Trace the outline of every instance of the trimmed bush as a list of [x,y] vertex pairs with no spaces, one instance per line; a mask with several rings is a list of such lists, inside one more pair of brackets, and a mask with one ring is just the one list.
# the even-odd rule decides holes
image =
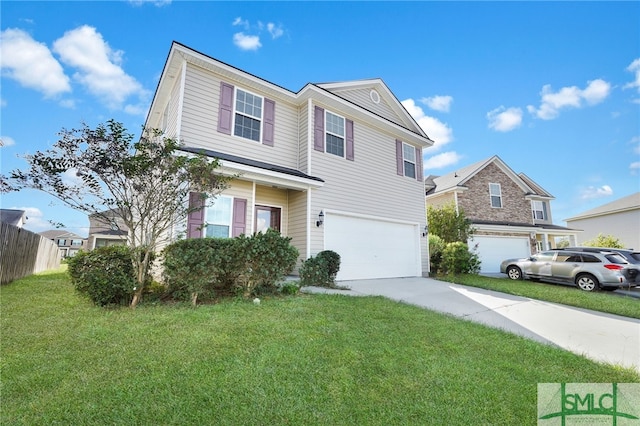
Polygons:
[[331,288],[335,287],[335,279],[340,267],[340,257],[336,252],[330,251],[324,251],[313,257],[313,256],[303,262],[299,272],[302,286],[318,286]]
[[258,233],[248,237],[244,235],[233,239],[211,238],[179,240],[164,249],[163,276],[169,292],[175,298],[184,300],[189,298],[195,306],[199,297],[211,298],[215,296],[225,296],[240,295],[247,297],[259,294],[279,292],[277,283],[293,270],[299,253],[297,249],[290,245],[290,238],[281,236],[279,232],[271,229],[264,233]]
[[465,273],[478,274],[480,270],[480,261],[477,254],[474,252],[469,251],[468,244],[461,242],[453,242],[447,244],[443,251],[442,258],[442,272],[446,274],[458,274]]
[[131,249],[123,244],[98,248],[88,252],[82,250],[68,260],[68,271],[72,282],[76,290],[90,298],[98,306],[117,305],[128,305],[131,301],[136,285],[135,274],[133,266]]
[[441,271],[442,258],[443,254],[446,244],[442,238],[435,234],[429,234],[428,237],[429,250],[430,262],[430,270],[431,274],[436,275]]

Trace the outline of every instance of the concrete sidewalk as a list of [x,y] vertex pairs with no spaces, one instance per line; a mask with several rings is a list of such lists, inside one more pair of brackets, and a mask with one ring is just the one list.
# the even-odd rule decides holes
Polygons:
[[[397,278],[391,279],[345,281],[338,283],[350,290],[337,290],[306,286],[303,291],[309,293],[327,293],[357,296],[381,296],[498,328],[547,344],[552,344],[594,360],[636,369],[640,373],[640,320],[634,319],[525,298],[492,291],[449,283],[428,278]],[[637,307],[640,311],[640,300]]]

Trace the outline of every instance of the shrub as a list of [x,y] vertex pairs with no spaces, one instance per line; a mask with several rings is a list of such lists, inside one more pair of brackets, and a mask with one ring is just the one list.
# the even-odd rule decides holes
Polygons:
[[429,234],[428,237],[429,250],[430,262],[430,272],[436,276],[441,271],[441,267],[443,252],[445,248],[446,244],[442,238],[437,235],[433,234]]
[[600,232],[594,239],[583,242],[584,246],[596,247],[613,248],[624,248],[624,246],[619,239],[612,235],[604,235]]
[[453,274],[470,273],[475,274],[479,273],[480,267],[480,261],[476,253],[470,251],[467,244],[460,242],[447,243],[443,251],[442,258],[442,272],[448,274]]
[[331,284],[335,284],[335,279],[340,268],[340,264],[341,260],[340,255],[334,251],[330,250],[325,250],[318,253],[316,257],[324,260],[326,265],[327,271],[328,276]]
[[297,249],[290,245],[290,238],[281,236],[279,232],[271,229],[264,233],[258,233],[248,237],[244,235],[233,239],[211,238],[181,240],[171,244],[164,251],[164,266],[163,277],[171,295],[178,299],[190,299],[195,306],[199,297],[227,296],[240,294],[246,297],[256,294],[279,291],[277,283],[293,270],[299,253]]
[[288,295],[294,295],[298,293],[300,289],[300,287],[299,283],[295,282],[288,282],[283,284],[280,288],[280,292],[283,294]]
[[335,287],[335,278],[340,266],[340,256],[336,253],[332,251],[319,252],[314,258],[313,256],[303,262],[299,271],[302,286],[318,286],[331,288]]
[[136,287],[136,282],[132,259],[132,252],[129,247],[122,245],[115,245],[98,248],[88,252],[82,250],[68,260],[68,271],[72,282],[77,291],[89,297],[98,306],[116,305],[129,305]]

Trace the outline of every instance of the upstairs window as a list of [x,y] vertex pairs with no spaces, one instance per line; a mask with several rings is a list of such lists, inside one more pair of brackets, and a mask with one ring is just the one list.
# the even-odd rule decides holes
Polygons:
[[58,239],[57,241],[57,245],[60,246],[65,246],[66,244],[66,240],[64,239]]
[[82,244],[82,240],[75,239],[71,241],[71,245],[74,246],[81,246]]
[[414,147],[403,142],[403,158],[404,176],[412,178],[416,178],[416,151]]
[[234,135],[259,142],[260,140],[262,117],[262,112],[263,98],[237,88],[236,92],[234,130]]
[[326,111],[325,121],[326,119],[325,130],[326,152],[342,157],[344,157],[345,145],[345,119],[330,112]]
[[532,215],[534,220],[547,220],[548,216],[547,215],[546,207],[546,203],[542,201],[533,201],[532,204]]
[[500,184],[496,183],[490,183],[489,186],[491,205],[491,207],[496,208],[502,208],[502,203],[501,188]]

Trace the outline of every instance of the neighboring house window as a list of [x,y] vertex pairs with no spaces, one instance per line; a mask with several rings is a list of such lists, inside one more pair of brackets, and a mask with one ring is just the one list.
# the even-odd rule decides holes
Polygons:
[[325,118],[326,122],[325,127],[326,137],[326,152],[342,157],[344,157],[345,139],[345,119],[326,110],[325,114],[326,114]]
[[532,211],[533,219],[540,220],[546,220],[547,218],[546,203],[542,201],[533,201],[532,204]]
[[491,206],[495,208],[500,208],[502,207],[502,203],[501,188],[500,184],[494,183],[490,183],[489,185],[491,202]]
[[82,240],[79,240],[75,239],[71,241],[71,245],[74,246],[81,246],[82,244]]
[[212,205],[206,208],[205,227],[205,236],[210,237],[227,238],[231,237],[232,214],[233,198],[226,196],[218,196],[215,200]]
[[414,147],[403,142],[403,158],[404,176],[410,177],[412,178],[416,178],[416,152]]
[[57,245],[60,246],[65,246],[66,244],[66,240],[64,239],[58,239],[57,241]]
[[260,142],[263,98],[237,88],[236,93],[234,131],[234,135]]

